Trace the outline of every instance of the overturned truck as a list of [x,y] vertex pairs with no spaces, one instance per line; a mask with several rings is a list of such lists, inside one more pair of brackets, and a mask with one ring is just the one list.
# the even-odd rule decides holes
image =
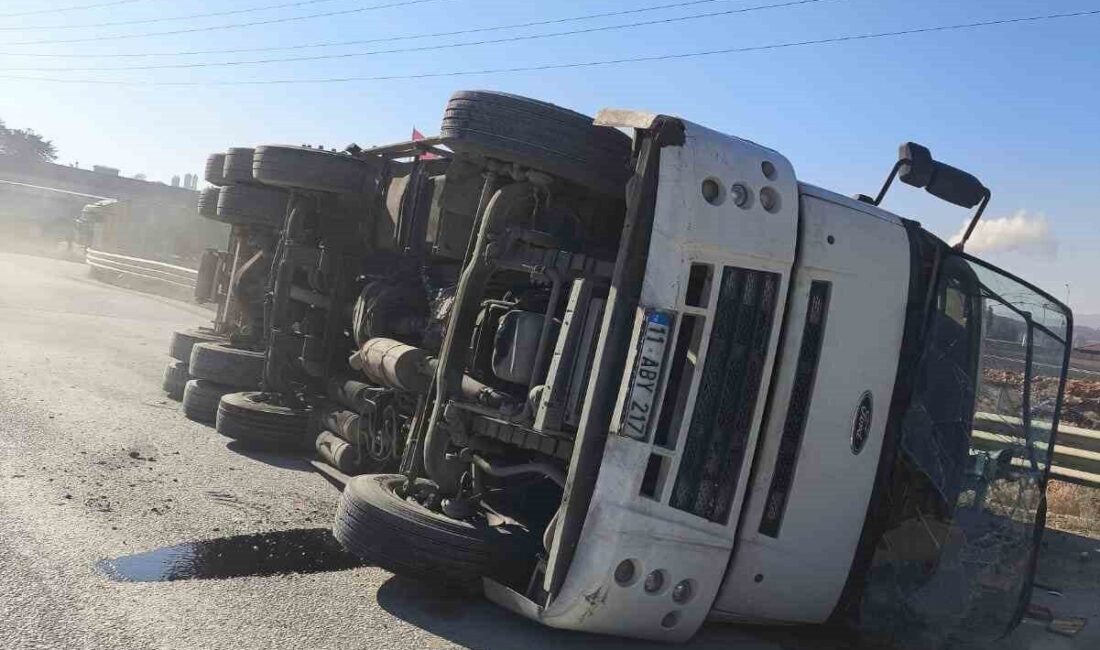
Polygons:
[[[927,148],[907,142],[878,196],[849,198],[799,181],[790,163],[776,151],[669,116],[609,110],[591,118],[532,99],[481,91],[454,94],[436,139],[342,153],[302,150],[278,244],[265,299],[266,348],[262,389],[221,398],[218,430],[244,440],[305,439],[350,471],[333,527],[336,538],[357,556],[397,573],[481,591],[493,602],[548,626],[671,641],[687,640],[706,619],[765,624],[840,624],[872,637],[916,646],[996,638],[1014,629],[1028,600],[1045,512],[1044,494],[1061,406],[1072,321],[1068,308],[1043,291],[972,256],[880,206],[895,178],[962,208],[976,209],[968,236],[991,195],[974,176],[933,159]],[[1009,322],[1025,334],[1019,359],[986,353],[993,324]],[[973,431],[976,413],[1005,423],[994,433]],[[322,192],[333,178],[351,180],[343,192]],[[255,151],[254,176],[262,180],[262,146]]]
[[[1015,627],[1027,602],[1045,509],[1044,491],[1061,402],[1071,322],[1070,310],[1049,295],[878,207],[895,178],[980,215],[991,194],[975,177],[933,159],[925,148],[907,143],[879,196],[850,198],[799,182],[790,163],[775,151],[671,117],[612,110],[591,119],[530,100],[495,94],[458,93],[448,106],[440,136],[457,161],[478,166],[478,200],[441,343],[397,334],[368,337],[351,361],[372,382],[412,402],[400,473],[355,476],[344,490],[334,527],[337,538],[359,556],[399,573],[478,587],[495,603],[551,626],[665,640],[685,640],[707,619],[760,623],[844,623],[872,636],[920,644],[927,640],[996,638]],[[1015,319],[1027,333],[1022,382],[1014,386],[990,380],[984,345],[992,319]],[[1012,424],[1014,433],[978,444],[971,427],[979,410]]]

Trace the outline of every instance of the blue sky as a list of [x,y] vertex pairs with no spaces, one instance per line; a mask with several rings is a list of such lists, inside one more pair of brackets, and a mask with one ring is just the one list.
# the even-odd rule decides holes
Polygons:
[[[591,113],[607,105],[672,113],[776,149],[792,160],[800,179],[846,194],[876,192],[904,140],[923,142],[940,159],[973,172],[993,191],[990,219],[1018,216],[1041,230],[1042,245],[985,252],[985,256],[1063,298],[1070,282],[1071,303],[1081,314],[1100,314],[1100,283],[1092,282],[1100,267],[1100,120],[1100,16],[875,40],[605,67],[464,77],[316,85],[158,87],[61,84],[0,78],[0,116],[9,126],[34,128],[56,142],[63,162],[110,165],[157,180],[201,169],[208,151],[273,142],[370,145],[405,139],[414,125],[426,134],[435,131],[448,94],[460,88],[490,88],[525,94]],[[1100,9],[1100,0],[923,0],[830,0],[809,4],[678,23],[507,44],[307,62],[159,71],[66,72],[0,71],[4,74],[82,79],[190,81],[392,75],[534,65],[728,48],[1011,17]],[[563,0],[539,3],[498,0],[442,0],[333,17],[200,33],[71,44],[12,45],[18,41],[105,36],[205,26],[357,8],[386,1],[334,0],[235,16],[122,27],[62,29],[58,26],[173,16],[278,4],[277,0],[140,0],[113,7],[0,19],[0,28],[54,26],[39,30],[0,29],[0,51],[77,55],[81,58],[39,58],[0,54],[0,68],[131,65],[294,56],[289,52],[96,60],[94,54],[278,46],[463,29],[666,4],[675,0]],[[343,53],[617,24],[776,3],[781,0],[730,0],[614,18],[472,36],[306,50],[302,54]],[[902,185],[884,205],[947,238],[957,231],[968,214]],[[86,0],[0,1],[0,13],[90,3]]]

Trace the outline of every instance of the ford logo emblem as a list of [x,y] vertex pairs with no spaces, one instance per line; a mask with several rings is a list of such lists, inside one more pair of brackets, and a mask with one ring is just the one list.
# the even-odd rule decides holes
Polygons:
[[862,450],[869,436],[873,417],[873,399],[871,391],[867,390],[861,396],[859,402],[854,414],[851,438],[850,442],[852,453],[858,455]]

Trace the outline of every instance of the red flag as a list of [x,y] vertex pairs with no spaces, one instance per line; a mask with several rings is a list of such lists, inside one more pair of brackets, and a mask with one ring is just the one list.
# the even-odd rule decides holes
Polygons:
[[[429,160],[439,158],[438,155],[431,152],[424,152],[419,155],[417,159],[424,160]],[[425,139],[425,136],[414,127],[413,126],[411,140],[416,141]]]

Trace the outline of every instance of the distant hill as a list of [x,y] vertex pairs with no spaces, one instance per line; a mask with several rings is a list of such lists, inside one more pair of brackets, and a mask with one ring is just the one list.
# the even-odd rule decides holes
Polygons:
[[[1075,314],[1074,321],[1073,335],[1075,347],[1088,343],[1093,343],[1100,342],[1100,327],[1080,323]],[[1092,318],[1100,318],[1095,316]]]
[[1074,323],[1075,327],[1084,326],[1091,328],[1100,330],[1100,314],[1082,314],[1074,313]]

